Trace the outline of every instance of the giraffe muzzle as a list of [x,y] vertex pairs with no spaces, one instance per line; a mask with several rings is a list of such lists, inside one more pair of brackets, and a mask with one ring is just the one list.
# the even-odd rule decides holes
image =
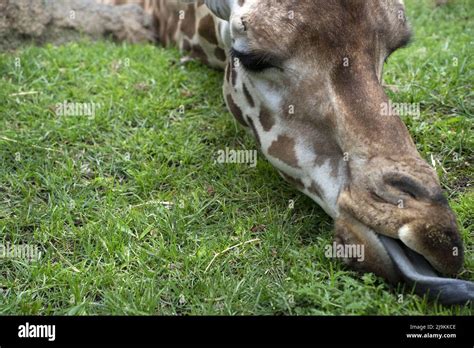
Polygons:
[[438,299],[441,303],[449,305],[464,304],[469,301],[474,301],[474,283],[459,279],[440,277],[434,270],[430,263],[421,255],[409,248],[399,240],[394,239],[380,234],[379,238],[405,282],[414,288],[417,293],[422,295],[427,294],[429,298]]
[[367,180],[352,185],[340,194],[338,201],[340,215],[336,220],[336,236],[342,244],[364,244],[366,251],[366,262],[362,264],[352,261],[349,265],[358,270],[376,273],[394,284],[404,282],[412,286],[416,293],[436,299],[445,304],[461,304],[474,300],[474,283],[464,280],[452,278],[461,270],[464,260],[464,251],[455,216],[434,182],[428,182],[424,185],[416,177],[400,173],[387,172],[376,179],[366,176]]

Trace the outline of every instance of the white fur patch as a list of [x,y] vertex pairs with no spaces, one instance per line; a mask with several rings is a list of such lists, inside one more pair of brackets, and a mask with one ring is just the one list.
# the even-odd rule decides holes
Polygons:
[[339,193],[341,188],[340,177],[333,177],[331,173],[333,169],[329,160],[328,160],[321,166],[314,166],[310,173],[311,180],[315,181],[319,185],[321,189],[325,199],[325,203],[330,211],[328,214],[335,218],[337,209],[336,204]]
[[408,246],[409,246],[412,244],[413,244],[412,232],[411,228],[407,225],[403,225],[398,231],[398,236],[402,242]]

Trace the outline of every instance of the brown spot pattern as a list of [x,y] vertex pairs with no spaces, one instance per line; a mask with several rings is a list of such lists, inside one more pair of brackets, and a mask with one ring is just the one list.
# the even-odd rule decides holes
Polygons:
[[249,117],[247,117],[247,121],[254,134],[256,140],[258,145],[261,146],[260,136],[259,135],[254,124],[253,120]]
[[269,131],[271,130],[275,123],[275,121],[269,110],[262,106],[261,109],[259,116],[259,119],[262,126],[264,130],[268,132]]
[[226,55],[225,51],[221,48],[220,47],[216,47],[214,53],[217,59],[222,60],[220,61],[225,61],[226,59]]
[[279,135],[277,139],[271,145],[268,150],[269,155],[278,159],[292,167],[299,168],[298,161],[296,156],[295,147],[295,140],[285,135]]
[[250,106],[253,107],[255,106],[255,103],[247,88],[245,84],[243,84],[243,91],[248,103],[249,103]]
[[194,36],[196,29],[196,17],[195,10],[193,5],[188,5],[184,18],[181,23],[181,30],[187,37],[191,38]]
[[244,120],[242,111],[235,103],[231,95],[229,93],[226,97],[229,109],[238,122],[242,125],[246,127],[248,127],[248,125]]
[[235,88],[236,85],[237,73],[234,62],[234,59],[231,59],[232,70],[231,73],[232,84]]
[[214,23],[214,20],[211,14],[208,14],[200,20],[198,30],[199,35],[206,39],[209,42],[216,45],[218,44],[217,36]]
[[229,62],[228,66],[227,64],[226,73],[226,80],[229,84],[230,82],[230,78],[232,67],[231,68],[231,63]]

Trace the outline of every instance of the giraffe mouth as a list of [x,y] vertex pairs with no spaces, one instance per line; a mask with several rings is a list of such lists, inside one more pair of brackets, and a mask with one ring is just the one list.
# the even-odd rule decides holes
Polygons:
[[423,295],[427,294],[430,299],[437,299],[442,303],[447,305],[464,304],[469,301],[474,302],[474,283],[468,281],[457,279],[440,277],[431,265],[424,257],[405,245],[402,241],[385,236],[386,235],[376,234],[404,281],[411,286],[413,286],[416,293]]
[[[357,266],[357,262],[353,267],[381,275],[394,285],[402,281],[407,284],[418,294],[448,305],[457,304],[474,303],[474,283],[466,280],[450,278],[462,268],[463,260],[463,247],[452,212],[447,205],[431,203],[428,207],[415,198],[407,200],[408,204],[404,209],[398,209],[384,201],[379,203],[361,190],[348,189],[340,195],[338,200],[340,214],[336,220],[336,235],[341,237],[345,244],[355,242],[367,245],[366,262]],[[459,253],[453,254],[455,248]]]

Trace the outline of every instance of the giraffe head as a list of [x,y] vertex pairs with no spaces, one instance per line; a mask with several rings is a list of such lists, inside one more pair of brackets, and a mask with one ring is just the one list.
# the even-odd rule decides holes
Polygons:
[[457,273],[463,265],[463,248],[455,217],[443,195],[435,171],[421,158],[400,116],[384,112],[390,104],[381,84],[383,64],[390,54],[407,43],[410,37],[410,29],[406,19],[402,0],[367,1],[363,0],[213,0],[205,2],[220,20],[219,28],[230,55],[225,81],[224,94],[229,108],[239,122],[253,131],[263,153],[285,178],[321,205],[336,221],[335,241],[342,244],[363,244],[365,252],[365,261],[347,260],[355,269],[373,272],[395,282],[401,279],[401,261],[392,251],[384,236],[396,239],[403,248],[421,255],[439,273],[449,275]]

